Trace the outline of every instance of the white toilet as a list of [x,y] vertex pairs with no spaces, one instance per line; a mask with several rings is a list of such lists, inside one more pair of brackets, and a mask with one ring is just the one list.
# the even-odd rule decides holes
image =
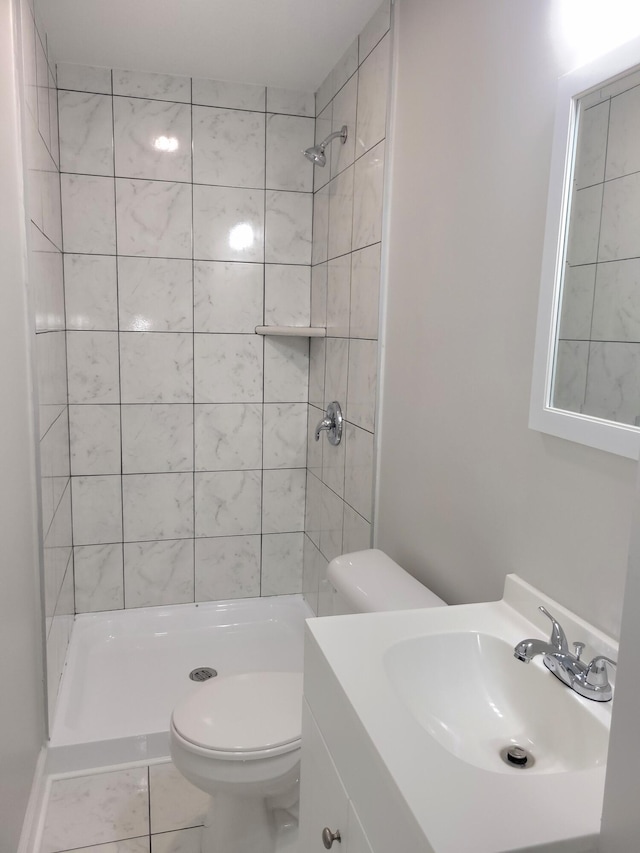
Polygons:
[[[280,850],[296,849],[287,847],[288,829],[292,828],[297,801],[300,758],[302,689],[302,672],[255,672],[213,679],[178,704],[172,714],[170,737],[172,762],[190,782],[213,796],[203,831],[201,853],[273,853],[278,835]],[[328,565],[328,579],[334,590],[334,613],[339,614],[445,606],[445,602],[409,575],[383,552],[373,549],[339,556]]]

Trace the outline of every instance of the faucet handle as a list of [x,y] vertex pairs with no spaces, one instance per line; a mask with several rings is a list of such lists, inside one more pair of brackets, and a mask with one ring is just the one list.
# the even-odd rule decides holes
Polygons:
[[574,648],[574,652],[576,660],[580,662],[581,655],[585,647],[585,643],[577,641],[572,643]]
[[590,663],[587,668],[585,679],[587,686],[598,688],[605,688],[609,685],[607,663],[617,666],[617,662],[604,655],[597,655]]
[[552,622],[552,631],[550,640],[550,644],[554,646],[559,651],[564,653],[568,652],[568,642],[564,631],[558,622],[542,604],[538,609]]

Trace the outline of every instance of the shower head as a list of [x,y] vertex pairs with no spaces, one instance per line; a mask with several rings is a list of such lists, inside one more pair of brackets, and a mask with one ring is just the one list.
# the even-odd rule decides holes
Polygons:
[[333,132],[322,142],[303,151],[304,156],[314,164],[319,166],[324,167],[326,162],[325,148],[333,139],[340,138],[343,144],[347,141],[347,126],[343,125],[340,131]]

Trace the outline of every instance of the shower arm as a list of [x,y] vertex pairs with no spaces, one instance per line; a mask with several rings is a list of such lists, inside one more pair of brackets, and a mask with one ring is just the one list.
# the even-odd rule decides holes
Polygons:
[[347,127],[343,125],[342,130],[333,132],[322,141],[319,146],[320,150],[324,153],[326,146],[332,141],[337,138],[341,138],[344,144],[347,137]]

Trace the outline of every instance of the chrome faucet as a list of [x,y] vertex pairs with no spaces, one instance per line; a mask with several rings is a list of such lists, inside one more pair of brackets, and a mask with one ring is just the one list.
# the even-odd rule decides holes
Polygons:
[[574,655],[569,651],[566,635],[560,624],[544,607],[540,605],[539,609],[552,623],[552,633],[548,642],[533,638],[523,640],[514,647],[514,657],[527,664],[537,655],[544,654],[543,663],[556,677],[580,695],[586,698],[601,702],[612,700],[612,688],[608,678],[607,663],[615,666],[618,663],[603,655],[598,655],[587,665],[580,659],[585,644],[581,642],[574,642]]

